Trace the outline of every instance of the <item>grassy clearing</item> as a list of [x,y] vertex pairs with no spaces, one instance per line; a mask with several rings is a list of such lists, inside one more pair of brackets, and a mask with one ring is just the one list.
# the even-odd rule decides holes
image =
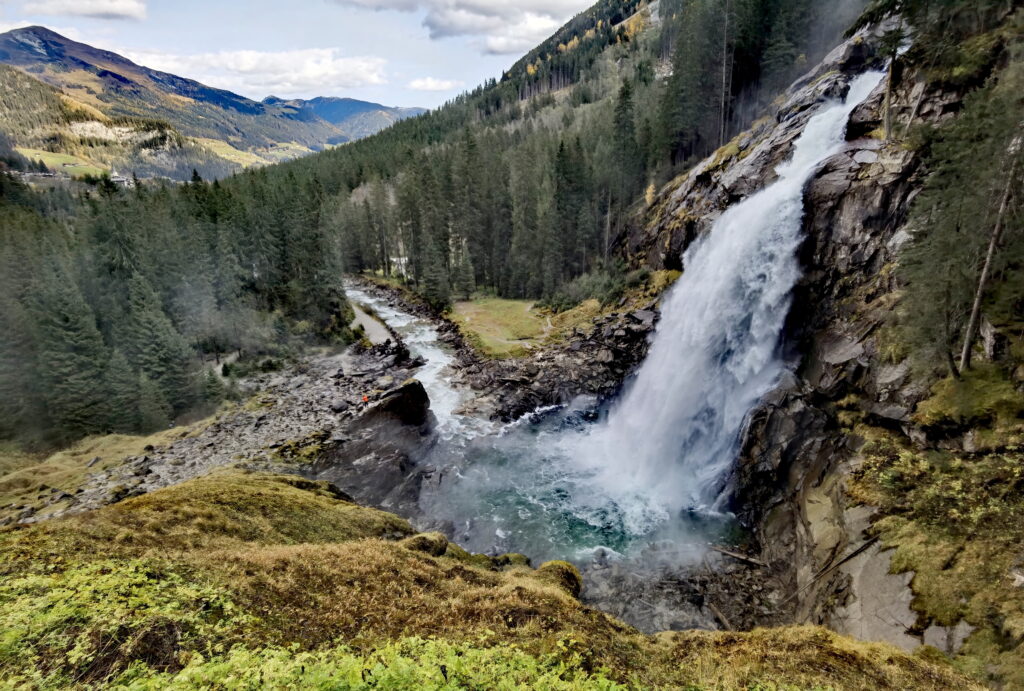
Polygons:
[[257,154],[271,162],[280,162],[289,160],[313,153],[313,151],[307,147],[294,142],[276,143],[273,147],[262,149],[256,149]]
[[84,515],[0,532],[0,683],[41,689],[96,686],[144,689],[169,688],[591,689],[634,688],[738,689],[839,688],[847,689],[972,688],[950,670],[884,646],[855,643],[815,627],[736,634],[686,633],[648,637],[578,602],[579,576],[571,566],[556,561],[532,570],[521,555],[470,555],[438,534],[416,535],[402,519],[349,503],[328,485],[293,477],[226,470]]
[[541,342],[549,331],[546,315],[533,307],[534,302],[525,300],[512,300],[490,297],[455,303],[451,316],[465,336],[483,353],[492,357],[504,357],[524,355]]
[[933,388],[933,396],[918,406],[917,419],[935,429],[962,429],[964,424],[987,425],[973,428],[977,451],[921,450],[892,432],[859,425],[855,433],[868,440],[862,451],[863,463],[854,474],[850,492],[856,500],[880,508],[880,517],[873,526],[886,547],[893,548],[892,568],[899,572],[913,571],[914,608],[920,613],[919,625],[922,630],[930,624],[953,626],[963,620],[976,629],[954,660],[958,667],[978,678],[1004,688],[1024,688],[1024,588],[1020,584],[1024,570],[1024,451],[1021,447],[1021,397],[994,379],[993,372],[982,366],[959,382],[942,381]]
[[81,157],[36,149],[17,147],[17,151],[31,160],[42,160],[47,167],[56,172],[76,177],[88,175],[99,176],[110,172],[108,168],[101,167]]
[[[216,418],[212,417],[188,426],[169,429],[148,436],[112,435],[86,438],[67,448],[46,456],[29,454],[9,445],[0,449],[0,520],[20,512],[26,506],[41,510],[44,506],[49,513],[65,508],[65,503],[50,504],[51,496],[61,492],[72,494],[81,487],[88,473],[96,472],[120,464],[124,459],[142,454],[148,446],[157,447],[169,444],[177,439],[196,435]],[[90,468],[90,462],[99,458]]]
[[18,445],[10,441],[0,442],[0,479],[15,471],[29,466],[36,465],[44,460],[45,456],[40,454],[35,454],[25,451]]
[[261,157],[251,152],[237,149],[225,141],[207,138],[197,137],[193,139],[202,146],[214,154],[223,159],[241,166],[246,167],[266,165],[272,161]]
[[670,287],[681,274],[673,271],[651,272],[643,283],[625,289],[616,302],[604,305],[597,299],[586,299],[570,309],[559,312],[544,308],[536,308],[533,302],[524,300],[512,300],[490,297],[455,303],[451,318],[457,323],[465,338],[481,353],[490,357],[519,357],[546,343],[566,340],[576,330],[588,330],[596,319],[611,312],[627,312],[644,307]]

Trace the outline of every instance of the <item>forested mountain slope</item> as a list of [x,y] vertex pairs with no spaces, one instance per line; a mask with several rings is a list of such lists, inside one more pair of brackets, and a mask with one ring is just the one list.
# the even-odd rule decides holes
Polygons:
[[196,182],[178,186],[140,186],[129,193],[104,180],[96,189],[35,191],[13,178],[0,173],[0,325],[0,435],[41,446],[111,431],[130,433],[160,429],[181,416],[211,410],[230,393],[215,368],[221,355],[234,351],[249,356],[283,356],[301,346],[319,342],[349,342],[350,313],[342,292],[337,238],[317,232],[316,209],[306,209],[282,190],[252,179],[245,200],[221,186]]
[[[759,0],[736,6],[700,2],[669,6],[598,4],[559,32],[557,47],[436,111],[399,123],[382,135],[288,164],[251,171],[210,186],[197,178],[185,186],[144,185],[131,192],[100,186],[38,193],[5,179],[3,213],[2,396],[4,435],[37,442],[66,440],[97,432],[147,430],[223,398],[222,381],[205,375],[204,360],[227,353],[280,354],[305,342],[348,338],[340,280],[343,270],[374,268],[399,272],[438,305],[477,286],[510,295],[556,298],[567,282],[590,273],[600,292],[619,279],[612,243],[649,186],[703,152],[744,118],[729,109],[738,102],[765,102],[772,93],[760,87],[763,71],[776,79],[804,68],[799,54],[737,69],[724,99],[693,101],[683,113],[674,106],[694,92],[686,78],[707,56],[687,52],[693,41],[676,38],[702,21],[713,27],[716,9],[746,23],[779,23],[775,39],[748,45],[748,34],[722,25],[727,61],[743,47],[762,57],[783,44],[811,45],[811,26],[777,16],[819,16],[828,4],[806,0]],[[262,105],[138,67],[113,55],[34,29],[4,35],[5,58],[39,70],[97,105],[77,101],[10,68],[5,73],[15,86],[4,92],[19,120],[15,133],[45,144],[47,127],[141,130],[139,150],[173,149],[185,134],[152,122],[105,117],[98,106],[129,108],[126,93],[160,108],[190,98],[182,116],[225,106],[251,112],[292,111],[283,126],[309,119],[293,111],[314,108],[343,117],[347,102]],[[560,65],[554,54],[572,56],[576,69],[543,79],[537,61]],[[98,70],[122,87],[100,89]],[[125,72],[126,84],[111,76],[115,67]],[[257,127],[248,138],[270,137]],[[74,80],[88,77],[90,93]]]
[[[70,109],[99,114],[117,122],[139,121],[174,132],[177,139],[189,138],[187,158],[195,161],[194,168],[208,167],[207,174],[221,176],[244,165],[281,161],[375,133],[401,119],[423,112],[417,109],[399,109],[351,99],[318,99],[308,102],[286,102],[270,98],[261,103],[181,77],[140,66],[119,55],[76,42],[42,27],[29,27],[0,34],[0,63],[11,65],[57,89]],[[44,132],[46,150],[62,154],[73,153],[74,146],[88,146],[92,141],[117,139],[80,126],[71,129],[64,127]],[[24,128],[21,102],[5,98],[0,116],[0,126],[7,130]],[[9,89],[36,89],[23,80],[15,86],[15,77],[9,74],[4,77]],[[53,119],[66,115],[67,108],[50,108],[45,117]],[[130,156],[123,156],[118,162],[124,169],[138,162]],[[18,143],[33,149],[40,141]],[[338,101],[348,103],[348,110],[336,107]],[[172,176],[187,179],[189,170],[186,166],[185,174]],[[150,172],[143,165],[140,175]]]
[[862,4],[791,0],[669,2],[601,2],[572,20],[551,39],[517,63],[504,76],[463,95],[434,113],[399,124],[380,136],[273,171],[270,175],[318,180],[332,205],[325,218],[346,240],[346,263],[350,270],[372,269],[401,274],[437,305],[479,287],[506,296],[557,299],[562,286],[582,276],[598,287],[618,280],[613,247],[630,214],[644,203],[645,193],[725,143],[774,97],[774,93],[829,48],[856,16]]

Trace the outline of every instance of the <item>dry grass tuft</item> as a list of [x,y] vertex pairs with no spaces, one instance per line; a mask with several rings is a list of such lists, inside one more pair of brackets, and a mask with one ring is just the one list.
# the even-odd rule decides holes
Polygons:
[[[907,656],[887,646],[858,644],[820,629],[782,629],[741,634],[687,633],[649,637],[577,601],[579,574],[569,563],[551,562],[534,571],[522,555],[474,556],[435,533],[414,535],[410,525],[393,515],[353,505],[331,486],[294,477],[226,470],[77,517],[0,532],[0,681],[40,679],[49,687],[134,680],[134,688],[163,688],[170,679],[206,679],[206,688],[229,688],[239,679],[288,678],[294,688],[331,675],[331,665],[353,669],[358,681],[364,660],[376,659],[373,677],[430,680],[425,688],[470,688],[481,673],[449,679],[437,664],[452,670],[473,659],[508,666],[513,688],[529,688],[536,682],[545,688],[610,688],[609,678],[636,688],[696,689],[830,687],[839,689],[970,688],[952,670]],[[420,650],[426,637],[432,653],[394,656],[395,646]]]
[[[81,487],[88,473],[95,472],[120,464],[124,459],[143,454],[148,446],[157,447],[166,445],[177,439],[196,434],[215,419],[209,418],[186,427],[177,427],[146,436],[133,436],[116,434],[86,438],[47,457],[33,456],[10,446],[0,451],[0,520],[15,514],[24,506],[53,511],[63,508],[63,504],[51,504],[49,500],[58,492],[73,493]],[[88,465],[95,459],[99,459],[92,467]]]
[[657,638],[662,647],[660,663],[669,668],[687,669],[697,688],[718,689],[755,689],[778,688],[811,689],[841,689],[847,691],[906,690],[980,689],[984,687],[967,682],[950,669],[900,652],[888,645],[855,641],[819,627],[760,629],[744,633],[690,631],[658,634]]

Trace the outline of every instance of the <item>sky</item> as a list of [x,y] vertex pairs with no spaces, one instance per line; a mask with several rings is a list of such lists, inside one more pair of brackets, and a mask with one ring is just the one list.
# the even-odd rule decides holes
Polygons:
[[0,0],[0,32],[27,25],[42,25],[78,41],[116,52],[142,65],[184,76],[258,100],[270,95],[286,98],[345,96],[396,106],[436,107],[464,90],[496,77],[575,14],[590,6],[594,0],[11,0]]

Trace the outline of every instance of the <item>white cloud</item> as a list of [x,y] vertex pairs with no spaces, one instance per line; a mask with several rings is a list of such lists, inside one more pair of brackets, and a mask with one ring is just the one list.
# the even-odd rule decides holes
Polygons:
[[480,47],[485,52],[495,54],[520,53],[530,49],[550,35],[576,13],[591,5],[590,0],[333,0],[339,4],[375,10],[422,11],[426,12],[423,23],[434,39],[456,36],[469,36],[478,38]]
[[109,19],[127,19],[142,20],[146,18],[146,0],[29,0],[22,3],[22,11],[29,15],[63,15],[80,16]]
[[332,95],[356,87],[386,84],[386,59],[372,56],[347,57],[340,55],[336,48],[269,52],[249,50],[231,51],[186,55],[151,52],[119,51],[131,60],[151,68],[191,78],[208,85],[229,90],[257,99],[272,95],[283,97],[302,97],[312,95]]
[[411,89],[421,91],[432,91],[437,92],[450,91],[458,88],[464,85],[462,81],[441,79],[430,77],[413,79],[407,86]]

